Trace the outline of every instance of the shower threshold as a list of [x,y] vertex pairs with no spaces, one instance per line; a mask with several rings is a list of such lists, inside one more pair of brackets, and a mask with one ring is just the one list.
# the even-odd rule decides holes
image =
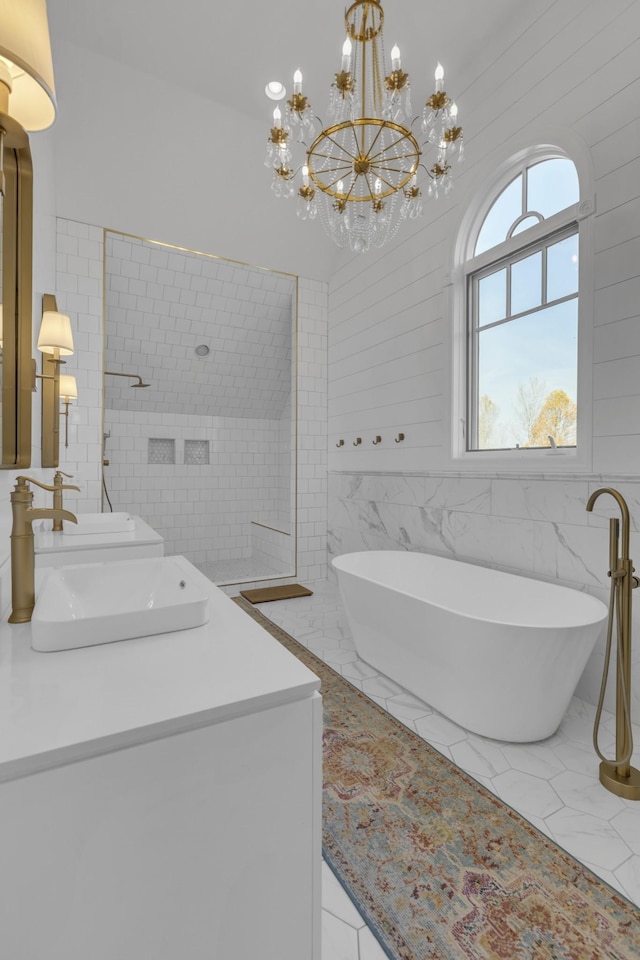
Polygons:
[[224,560],[194,564],[206,577],[219,586],[224,586],[247,583],[263,580],[289,579],[296,576],[294,570],[284,572],[263,559],[255,558]]

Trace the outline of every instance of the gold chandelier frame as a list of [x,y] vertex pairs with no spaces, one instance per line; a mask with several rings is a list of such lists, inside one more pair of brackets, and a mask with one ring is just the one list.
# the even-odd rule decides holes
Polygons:
[[[382,34],[384,19],[384,13],[379,0],[355,0],[345,13],[345,24],[347,32],[351,39],[359,43],[365,43],[375,39]],[[357,14],[360,7],[364,7],[362,14],[362,25],[359,33],[357,25]],[[371,25],[367,27],[367,21],[370,10],[374,15]],[[373,21],[376,13],[379,18],[377,27]]]
[[[353,202],[368,202],[383,199],[396,193],[407,185],[416,170],[422,153],[417,141],[411,132],[401,125],[394,122],[375,118],[359,118],[333,125],[320,133],[307,152],[307,162],[310,177],[318,188],[330,196]],[[325,141],[330,141],[337,149],[345,154],[345,164],[341,166],[319,169],[315,164],[325,160],[338,161],[334,153],[323,153],[320,149]],[[335,136],[343,130],[351,130],[356,144],[358,131],[362,130],[359,153],[352,154]],[[391,144],[384,146],[376,153],[372,153],[380,139],[383,130],[389,130],[398,134],[398,138]],[[339,192],[335,188],[336,184],[347,175],[351,178],[349,189]],[[379,179],[387,188],[377,192],[372,188],[369,176]],[[367,128],[379,128],[368,147],[365,142],[365,132]],[[354,193],[353,187],[362,180],[368,185],[368,193]],[[386,166],[390,162],[398,162],[405,159],[412,161],[408,168]],[[405,140],[407,144],[408,152],[400,154],[393,152]],[[391,173],[400,174],[396,183],[390,182],[385,175]],[[338,174],[330,184],[323,175]]]

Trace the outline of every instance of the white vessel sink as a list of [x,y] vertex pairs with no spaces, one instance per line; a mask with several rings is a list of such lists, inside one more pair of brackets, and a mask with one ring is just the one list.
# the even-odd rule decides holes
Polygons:
[[131,532],[135,529],[135,518],[128,513],[119,512],[115,513],[90,513],[77,515],[77,524],[65,521],[64,528],[65,535],[74,536],[90,535],[94,536]]
[[207,590],[200,584],[198,571],[182,556],[162,557],[65,566],[52,569],[39,591],[31,621],[33,649],[40,651],[56,651],[83,647],[192,628],[206,623],[210,617]]

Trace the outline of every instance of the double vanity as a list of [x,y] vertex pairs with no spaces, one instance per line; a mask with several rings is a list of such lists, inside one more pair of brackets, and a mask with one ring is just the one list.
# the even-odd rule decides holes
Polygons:
[[[162,542],[136,517],[128,530],[90,532],[88,517],[83,533],[36,531],[36,603],[32,622],[0,624],[0,850],[0,923],[4,955],[19,960],[132,960],[148,956],[158,960],[259,957],[263,960],[319,960],[321,793],[321,702],[318,679],[183,557],[162,557]],[[129,624],[129,638],[114,641],[123,624]],[[152,555],[119,554],[137,548],[150,550]]]

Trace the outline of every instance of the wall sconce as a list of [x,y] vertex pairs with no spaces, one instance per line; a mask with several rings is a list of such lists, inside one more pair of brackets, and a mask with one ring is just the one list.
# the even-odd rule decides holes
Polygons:
[[71,375],[61,375],[59,382],[59,393],[60,399],[64,404],[64,411],[60,410],[60,415],[64,415],[65,419],[65,447],[68,447],[68,428],[69,404],[74,400],[78,399],[77,385],[75,376]]
[[0,82],[6,90],[0,90],[0,98],[7,101],[4,106],[0,104],[0,110],[18,122],[25,130],[34,131],[46,129],[54,122],[56,109],[54,78],[46,6],[46,0],[1,0],[0,7],[2,26],[0,41]]
[[61,391],[60,386],[60,366],[66,362],[62,357],[73,355],[74,349],[70,317],[58,311],[55,295],[44,294],[42,300],[43,308],[42,319],[36,347],[42,352],[42,375],[36,375],[42,382],[41,467],[57,467],[59,458],[59,424]]
[[[57,309],[43,309],[42,319],[37,344],[37,348],[45,354],[51,354],[55,363],[59,361],[61,356],[73,355],[74,349],[70,317],[57,311]],[[43,301],[50,297],[55,303],[55,298],[50,295],[43,295]]]

